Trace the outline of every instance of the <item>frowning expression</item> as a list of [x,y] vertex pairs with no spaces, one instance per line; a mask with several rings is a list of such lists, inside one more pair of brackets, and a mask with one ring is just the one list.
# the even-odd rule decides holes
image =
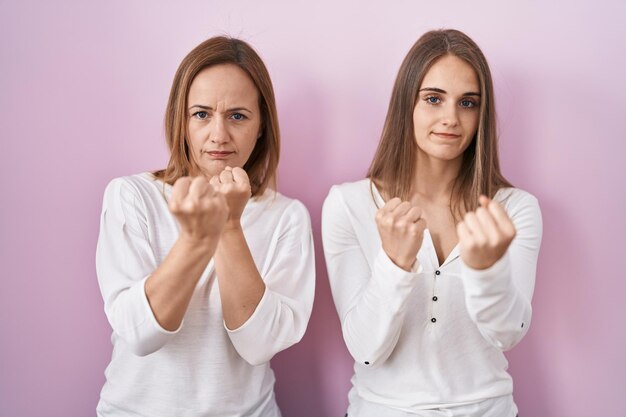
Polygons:
[[200,172],[194,172],[193,175],[203,174],[209,177],[219,174],[226,166],[242,168],[250,156],[261,133],[262,123],[259,105],[259,92],[250,77],[238,66],[231,64],[221,64],[203,69],[193,80],[188,95],[188,129],[190,150]]

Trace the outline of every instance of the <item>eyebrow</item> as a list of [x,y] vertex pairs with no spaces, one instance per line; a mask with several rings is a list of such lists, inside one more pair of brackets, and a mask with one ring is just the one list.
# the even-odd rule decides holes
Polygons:
[[[448,93],[444,90],[439,88],[430,87],[426,87],[419,90],[418,92],[426,91],[430,91],[439,93],[443,94],[447,94]],[[467,92],[462,95],[464,96],[474,96],[481,97],[480,93],[474,92]]]
[[[226,110],[227,112],[240,111],[246,111],[250,113],[254,113],[252,111],[245,107],[233,107],[235,108],[230,108]],[[199,108],[205,110],[209,110],[213,111],[214,109],[213,108],[209,106],[199,105],[196,104],[189,107],[188,110],[190,110],[194,108]]]

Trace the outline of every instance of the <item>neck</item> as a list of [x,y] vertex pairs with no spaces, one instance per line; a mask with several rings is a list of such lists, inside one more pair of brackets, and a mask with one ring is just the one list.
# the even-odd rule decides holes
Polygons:
[[462,162],[462,156],[452,161],[447,161],[431,157],[418,150],[417,155],[417,162],[413,184],[413,190],[412,194],[416,195],[420,198],[432,201],[439,201],[449,203],[451,196],[454,182],[458,176]]

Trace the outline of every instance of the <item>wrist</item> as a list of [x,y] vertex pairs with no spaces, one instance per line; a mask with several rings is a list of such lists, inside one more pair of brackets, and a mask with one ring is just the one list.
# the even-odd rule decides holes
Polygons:
[[222,229],[221,234],[222,236],[226,234],[241,232],[243,231],[242,228],[239,218],[235,219],[229,219],[224,225]]
[[390,257],[390,258],[395,265],[404,270],[408,272],[412,272],[414,266],[418,259],[414,258],[409,260],[399,259],[395,259]]
[[213,236],[214,235],[200,236],[194,236],[182,233],[181,233],[177,241],[178,245],[184,246],[186,249],[191,250],[197,249],[206,250],[213,250],[219,239],[219,235]]

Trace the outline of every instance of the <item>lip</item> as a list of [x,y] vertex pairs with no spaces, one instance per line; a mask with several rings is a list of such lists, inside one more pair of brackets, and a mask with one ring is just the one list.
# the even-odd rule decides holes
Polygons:
[[235,153],[231,151],[205,151],[206,154],[212,159],[226,159],[231,155]]
[[457,139],[461,137],[461,135],[460,134],[456,134],[441,132],[432,132],[432,134],[443,139]]

